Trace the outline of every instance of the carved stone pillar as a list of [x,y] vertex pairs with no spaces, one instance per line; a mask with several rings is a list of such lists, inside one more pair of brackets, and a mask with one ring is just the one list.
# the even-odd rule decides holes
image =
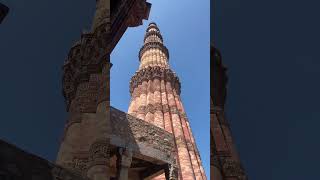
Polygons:
[[90,151],[90,166],[88,169],[87,175],[90,179],[95,180],[109,180],[110,178],[110,174],[109,170],[110,166],[110,157],[109,140],[101,140],[103,141],[98,141],[92,144]]
[[131,165],[132,159],[132,151],[129,149],[119,148],[118,152],[117,153],[117,179],[120,180],[128,180],[128,175],[129,169]]

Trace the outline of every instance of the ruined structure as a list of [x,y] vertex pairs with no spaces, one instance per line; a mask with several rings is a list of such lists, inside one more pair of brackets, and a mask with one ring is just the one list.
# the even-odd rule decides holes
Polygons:
[[3,4],[1,2],[0,5],[0,25],[8,13],[9,12],[9,8]]
[[211,47],[211,101],[210,106],[211,126],[210,130],[211,138],[211,164],[210,168],[211,174],[211,178],[215,180],[247,180],[244,170],[241,165],[239,157],[234,146],[233,140],[228,122],[225,117],[224,104],[225,106],[227,80],[226,69],[222,64],[220,52],[214,47]]
[[[200,157],[190,126],[189,121],[184,110],[180,96],[180,89],[181,85],[178,76],[170,69],[169,62],[169,54],[168,49],[164,46],[162,37],[159,29],[155,23],[150,23],[146,31],[144,39],[144,44],[139,53],[140,66],[132,78],[130,84],[131,100],[128,113],[133,116],[143,120],[170,133],[174,138],[175,148],[173,153],[177,159],[176,163],[179,169],[179,179],[196,179],[201,180],[206,178],[202,165]],[[163,175],[156,178],[157,179],[163,179]]]

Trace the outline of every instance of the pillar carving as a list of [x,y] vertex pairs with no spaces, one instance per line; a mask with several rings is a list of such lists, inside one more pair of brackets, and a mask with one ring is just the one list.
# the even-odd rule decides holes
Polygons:
[[87,175],[90,179],[96,180],[100,180],[109,179],[110,177],[110,149],[109,140],[107,139],[108,140],[103,140],[94,142],[91,146],[90,151],[90,160]]
[[132,151],[130,149],[126,148],[119,148],[117,154],[117,179],[120,180],[128,180],[128,175],[129,169],[131,165],[132,159]]

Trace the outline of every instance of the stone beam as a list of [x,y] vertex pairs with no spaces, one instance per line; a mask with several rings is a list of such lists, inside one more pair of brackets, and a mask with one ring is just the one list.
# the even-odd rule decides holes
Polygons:
[[142,25],[142,20],[147,19],[148,19],[151,6],[151,4],[147,2],[145,1],[147,0],[119,0],[115,1],[111,1],[111,35],[112,39],[110,43],[111,51],[112,51],[125,32],[128,27],[135,27],[141,25]]

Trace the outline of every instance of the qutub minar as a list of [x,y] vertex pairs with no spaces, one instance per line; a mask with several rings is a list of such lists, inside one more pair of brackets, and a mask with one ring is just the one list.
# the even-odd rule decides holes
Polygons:
[[[180,90],[181,84],[176,74],[170,69],[169,62],[169,54],[168,50],[163,43],[163,38],[155,22],[151,22],[148,27],[144,39],[144,44],[139,53],[140,65],[138,70],[131,79],[130,86],[131,100],[128,112],[131,115],[154,125],[174,135],[175,149],[174,154],[175,154],[179,168],[179,173],[180,179],[206,179],[197,147],[191,130],[190,125],[181,101],[180,94]],[[156,178],[159,179],[164,179],[164,176]]]

